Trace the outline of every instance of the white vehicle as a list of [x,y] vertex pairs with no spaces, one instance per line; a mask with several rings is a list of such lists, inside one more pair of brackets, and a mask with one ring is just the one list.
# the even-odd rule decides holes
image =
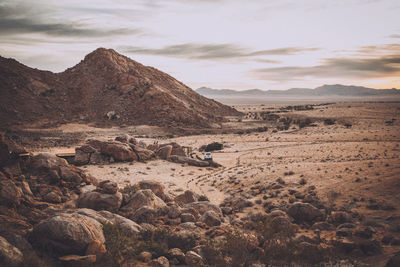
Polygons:
[[212,153],[211,152],[207,152],[205,153],[204,154],[204,159],[207,160],[212,160]]

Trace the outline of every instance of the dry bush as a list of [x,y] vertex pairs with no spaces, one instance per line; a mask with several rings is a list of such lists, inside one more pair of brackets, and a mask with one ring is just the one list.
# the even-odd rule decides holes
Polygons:
[[124,186],[125,187],[121,189],[120,192],[124,194],[128,194],[130,198],[131,197],[139,190],[140,190],[140,188],[139,184],[133,184],[135,185],[128,184]]

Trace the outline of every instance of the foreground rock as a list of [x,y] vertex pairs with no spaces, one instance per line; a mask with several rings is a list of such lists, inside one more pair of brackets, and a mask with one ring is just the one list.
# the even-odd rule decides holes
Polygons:
[[0,265],[3,266],[19,266],[22,264],[23,260],[23,255],[20,250],[12,245],[4,238],[0,236]]
[[144,206],[148,206],[150,208],[157,210],[167,207],[164,201],[155,195],[152,190],[148,189],[144,189],[146,190],[138,190],[133,196],[127,204],[121,208],[122,211],[127,212],[134,212],[140,208]]
[[108,181],[102,181],[97,188],[96,191],[87,192],[80,195],[78,202],[78,207],[83,208],[87,208],[97,210],[105,210],[113,212],[117,212],[121,206],[123,198],[122,194],[118,191],[118,187],[115,182],[111,182],[107,180]]
[[81,255],[85,255],[89,245],[96,244],[97,248],[96,249],[97,252],[105,251],[104,245],[105,241],[102,228],[102,224],[94,219],[78,213],[62,213],[46,220],[35,226],[31,235],[30,239],[34,246],[43,248],[52,254],[63,255],[68,255],[72,254]]

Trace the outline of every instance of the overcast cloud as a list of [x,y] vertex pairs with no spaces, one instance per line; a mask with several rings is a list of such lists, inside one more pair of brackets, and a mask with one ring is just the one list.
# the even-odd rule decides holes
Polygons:
[[28,66],[59,72],[76,64],[87,54],[99,47],[113,48],[139,62],[161,69],[194,88],[202,86],[239,89],[257,88],[264,89],[284,89],[292,87],[315,87],[325,83],[355,84],[379,88],[400,87],[400,28],[400,3],[395,0],[347,0],[331,1],[309,0],[295,1],[291,0],[251,1],[229,0],[173,0],[169,1],[153,0],[89,0],[85,1],[77,0],[60,1],[46,0],[0,0],[0,56],[15,58]]

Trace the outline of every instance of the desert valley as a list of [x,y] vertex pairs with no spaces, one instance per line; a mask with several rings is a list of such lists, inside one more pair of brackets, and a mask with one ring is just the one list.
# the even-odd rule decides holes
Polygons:
[[110,49],[99,48],[85,57],[79,64],[59,74],[30,68],[12,59],[0,58],[1,103],[0,185],[0,266],[304,266],[400,266],[400,203],[398,199],[400,184],[400,101],[398,91],[394,89],[385,95],[332,100],[328,98],[310,96],[296,102],[283,95],[278,101],[238,97],[218,99],[226,104],[204,97],[172,77],[154,68],[145,66]]

